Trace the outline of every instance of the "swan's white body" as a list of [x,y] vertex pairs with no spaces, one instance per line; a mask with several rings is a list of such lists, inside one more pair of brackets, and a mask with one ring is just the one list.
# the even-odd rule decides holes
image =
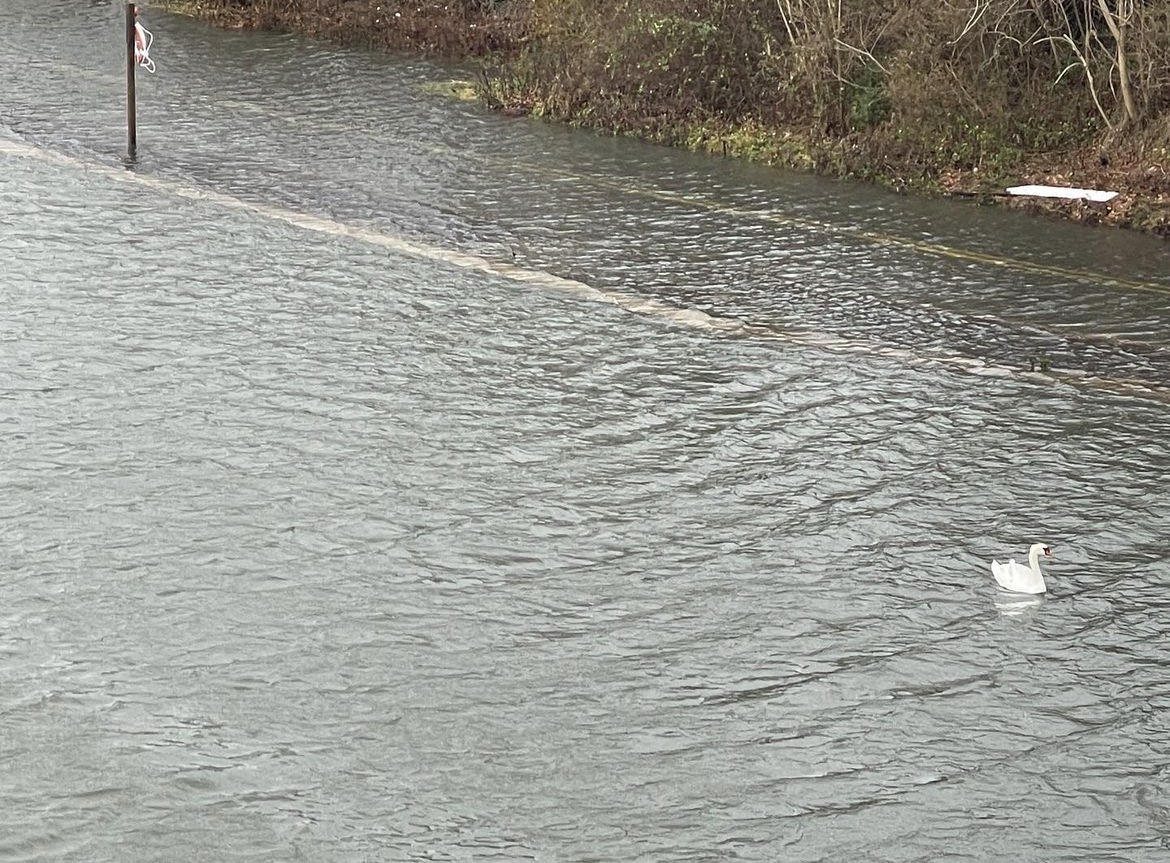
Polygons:
[[1041,594],[1046,592],[1046,585],[1039,564],[1039,555],[1052,556],[1050,547],[1042,543],[1036,543],[1030,547],[1027,567],[1016,562],[1014,558],[1003,564],[993,560],[991,566],[994,578],[1001,587],[1014,592],[1032,594]]

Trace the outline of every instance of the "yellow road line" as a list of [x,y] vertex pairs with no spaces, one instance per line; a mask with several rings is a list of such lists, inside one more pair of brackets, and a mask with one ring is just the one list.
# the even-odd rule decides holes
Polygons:
[[[1003,256],[937,243],[916,240],[892,234],[839,225],[824,221],[723,204],[699,195],[680,193],[613,180],[609,178],[529,163],[515,163],[481,154],[482,162],[511,170],[559,176],[563,179],[609,189],[622,193],[694,207],[718,213],[852,238],[875,244],[903,248],[929,256],[961,260],[1031,274],[1170,297],[1170,284],[1113,276],[1085,269],[1069,268]],[[298,122],[299,118],[254,103],[235,101],[236,105],[248,107],[258,113],[290,123]],[[409,140],[370,131],[365,137],[375,140],[382,140],[400,147],[410,145]],[[468,152],[451,147],[439,147],[452,154],[465,159]]]
[[632,187],[601,178],[587,177],[553,169],[550,173],[656,199],[698,207],[709,211],[855,238],[876,244],[905,248],[923,254],[966,261],[1039,275],[1062,278],[1073,281],[1170,296],[1170,285],[1142,280],[1128,279],[1082,269],[1068,268],[986,253],[884,233],[836,225],[823,221],[725,205],[699,196],[646,188]]

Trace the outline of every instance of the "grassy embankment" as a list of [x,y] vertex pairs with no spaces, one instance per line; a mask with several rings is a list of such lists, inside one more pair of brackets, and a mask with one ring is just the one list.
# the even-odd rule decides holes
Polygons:
[[490,105],[511,114],[530,114],[620,134],[928,192],[994,195],[1007,185],[1036,182],[1111,189],[1123,193],[1108,206],[1012,200],[1013,205],[1170,236],[1170,0],[652,0],[169,0],[161,3],[224,25],[295,30],[352,44],[395,49],[419,49],[480,60],[479,94]]

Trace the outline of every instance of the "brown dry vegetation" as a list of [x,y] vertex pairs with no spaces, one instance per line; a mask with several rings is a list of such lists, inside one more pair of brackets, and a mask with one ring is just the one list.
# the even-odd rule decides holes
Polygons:
[[395,50],[414,50],[459,57],[489,56],[514,53],[526,31],[526,10],[520,7],[515,15],[490,0],[417,0],[410,2],[395,0],[155,0],[155,5],[198,17],[225,28],[242,28],[297,32],[347,45]]
[[1130,226],[1170,236],[1170,0],[447,0],[196,0],[183,5],[221,24],[290,29],[330,38],[393,48],[416,48],[483,59],[480,92],[488,104],[511,113],[529,113],[609,131],[921,190],[992,196],[1008,183],[1049,183],[1112,189],[1123,193],[1109,205],[1013,203],[1074,218]]

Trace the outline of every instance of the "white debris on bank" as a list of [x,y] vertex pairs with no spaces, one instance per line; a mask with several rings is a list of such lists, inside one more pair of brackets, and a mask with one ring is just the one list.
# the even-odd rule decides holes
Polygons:
[[1094,202],[1106,202],[1111,200],[1119,194],[1117,192],[1056,186],[1036,185],[1025,185],[1023,186],[1010,187],[1005,190],[1009,195],[1022,196],[1032,196],[1071,199],[1081,199]]

